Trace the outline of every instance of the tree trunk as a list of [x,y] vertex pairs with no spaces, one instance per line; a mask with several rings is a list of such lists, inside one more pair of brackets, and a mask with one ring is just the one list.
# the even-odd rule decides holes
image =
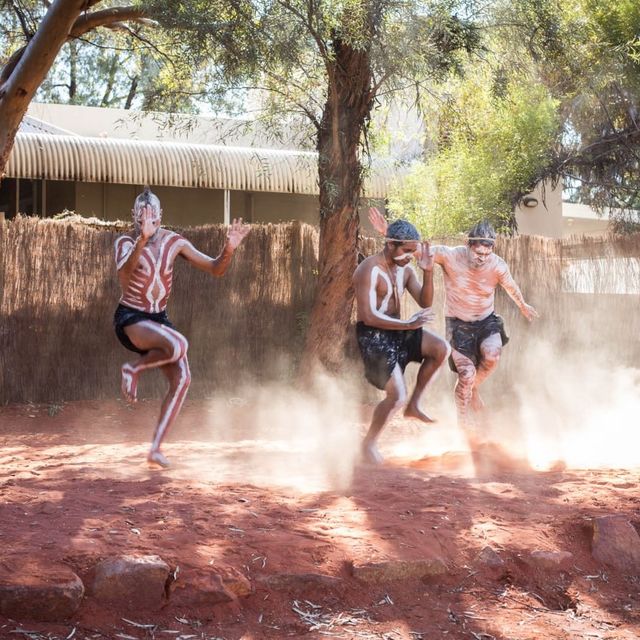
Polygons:
[[0,177],[3,175],[15,138],[19,126],[35,93],[49,71],[61,47],[66,41],[72,26],[87,3],[86,0],[59,0],[53,2],[42,20],[36,33],[29,43],[19,61],[9,76],[0,88]]
[[333,40],[335,57],[329,71],[329,92],[318,134],[320,210],[319,274],[315,301],[312,310],[306,340],[304,366],[305,372],[314,371],[319,364],[331,372],[339,372],[344,360],[344,351],[352,314],[354,296],[352,276],[357,264],[357,245],[359,225],[358,205],[363,178],[360,157],[360,147],[369,119],[373,103],[372,88],[372,75],[368,49],[357,50],[339,40]]
[[69,78],[68,91],[69,97],[68,102],[73,105],[76,104],[77,88],[77,46],[75,41],[71,41],[69,44]]

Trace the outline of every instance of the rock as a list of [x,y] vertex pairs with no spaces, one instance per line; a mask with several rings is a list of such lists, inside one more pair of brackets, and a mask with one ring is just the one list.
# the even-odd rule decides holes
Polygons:
[[96,566],[91,591],[92,596],[98,600],[111,603],[115,603],[132,608],[154,608],[160,606],[165,600],[165,589],[170,570],[169,565],[159,557],[154,555],[147,556],[123,556],[110,558],[103,561]]
[[479,564],[485,565],[492,568],[503,568],[505,564],[504,560],[500,556],[493,548],[489,546],[485,546],[480,552],[476,558],[476,563]]
[[495,550],[489,546],[485,546],[477,556],[474,562],[474,566],[480,570],[486,572],[491,577],[495,579],[502,579],[507,573],[507,567],[505,562]]
[[213,605],[232,602],[240,598],[249,596],[253,591],[251,583],[245,576],[235,569],[227,567],[213,567],[207,572],[202,571],[190,573],[186,572],[179,577],[177,582],[173,586],[173,590],[180,602],[195,605]]
[[243,574],[237,570],[231,567],[226,567],[214,566],[213,571],[218,575],[219,575],[225,588],[229,591],[236,597],[241,598],[249,596],[253,593],[253,588],[248,578]]
[[604,516],[593,519],[592,555],[596,560],[628,575],[640,575],[640,537],[631,523],[623,516]]
[[569,568],[573,559],[573,554],[565,551],[549,551],[535,550],[524,560],[530,565],[545,570],[560,570]]
[[352,569],[353,576],[358,579],[365,582],[378,584],[411,578],[425,578],[431,576],[444,574],[448,570],[445,564],[440,558],[428,558],[430,559],[408,560],[394,560],[376,563],[368,563],[360,565],[353,564]]
[[81,579],[66,565],[53,563],[48,559],[5,558],[0,566],[0,614],[19,621],[61,622],[67,619],[77,611],[81,604],[85,589]]
[[295,574],[281,573],[283,574],[274,574],[260,578],[260,583],[269,589],[278,590],[292,590],[299,591],[311,588],[323,588],[325,589],[337,586],[342,583],[342,579],[337,577],[327,575],[311,573]]

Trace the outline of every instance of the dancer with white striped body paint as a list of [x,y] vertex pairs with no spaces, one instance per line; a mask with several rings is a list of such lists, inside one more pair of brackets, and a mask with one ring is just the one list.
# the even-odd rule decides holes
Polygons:
[[[415,227],[406,221],[399,220],[390,225],[386,231],[385,246],[381,252],[364,260],[358,267],[353,276],[357,305],[357,334],[359,347],[364,361],[367,380],[386,394],[385,398],[376,406],[368,432],[362,444],[362,456],[365,461],[374,464],[382,463],[382,458],[376,446],[377,439],[385,425],[394,413],[404,406],[408,398],[403,373],[409,361],[420,362],[415,388],[405,408],[404,415],[427,423],[434,422],[419,406],[420,398],[427,385],[449,354],[449,348],[446,341],[425,329],[424,325],[433,320],[431,308],[433,297],[433,263],[428,243],[422,243]],[[400,301],[406,289],[422,309],[407,320],[400,320]],[[409,263],[415,255],[424,274],[421,286]]]
[[222,276],[230,263],[234,252],[249,231],[249,226],[234,220],[227,234],[226,242],[220,255],[212,258],[196,250],[190,242],[180,235],[161,227],[162,211],[158,197],[146,187],[136,199],[133,210],[134,234],[120,236],[115,243],[115,259],[122,295],[114,317],[116,335],[126,348],[142,355],[137,361],[123,364],[121,371],[123,396],[130,402],[136,402],[139,375],[147,369],[159,368],[168,380],[169,389],[163,401],[148,457],[148,462],[164,467],[169,466],[169,462],[159,449],[164,437],[176,418],[182,406],[191,380],[187,356],[188,340],[174,328],[167,316],[166,307],[171,291],[174,261],[181,256],[197,268],[214,276]]

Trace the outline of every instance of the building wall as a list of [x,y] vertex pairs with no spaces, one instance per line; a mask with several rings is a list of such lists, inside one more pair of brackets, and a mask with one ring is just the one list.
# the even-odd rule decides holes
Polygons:
[[563,205],[563,237],[569,237],[573,235],[581,235],[600,236],[607,232],[609,225],[609,220],[607,215],[599,216],[591,207],[582,204],[565,202]]
[[563,238],[563,214],[562,187],[560,183],[555,188],[539,186],[529,195],[537,200],[537,205],[532,207],[521,204],[515,210],[516,219],[519,233],[523,235],[538,235],[553,238]]
[[[318,197],[314,196],[274,193],[250,193],[230,190],[230,218],[241,217],[248,222],[265,223],[273,223],[297,219],[312,224],[318,224]],[[195,226],[200,225],[222,223],[224,219],[224,190],[218,190],[166,187],[152,187],[160,199],[163,207],[163,219],[166,224]],[[84,216],[94,216],[110,220],[128,220],[135,198],[142,188],[136,185],[125,185],[90,183],[76,183],[75,211]]]
[[[139,185],[129,185],[47,180],[45,186],[45,211],[41,210],[42,204],[42,180],[19,180],[21,200],[19,212],[24,214],[52,216],[67,210],[74,211],[79,215],[107,220],[129,220],[134,200],[143,188]],[[279,193],[230,191],[230,216],[254,223],[275,223],[297,220],[313,225],[319,224],[319,196]],[[176,226],[193,226],[224,223],[224,190],[165,187],[152,188],[161,200],[165,224]],[[5,210],[7,219],[14,216],[16,205],[16,180],[8,178],[1,182],[0,211]],[[384,208],[384,204],[378,200],[362,199],[360,214],[363,235],[375,235],[367,219],[367,210],[372,204]]]

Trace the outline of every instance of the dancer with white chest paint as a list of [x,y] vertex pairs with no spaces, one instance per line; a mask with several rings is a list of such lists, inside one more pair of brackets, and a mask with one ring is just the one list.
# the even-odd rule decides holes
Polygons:
[[[500,285],[518,307],[525,318],[530,321],[539,316],[536,310],[526,302],[505,261],[494,253],[496,233],[488,222],[482,221],[470,230],[466,245],[452,247],[437,245],[431,247],[432,260],[442,267],[445,293],[445,309],[447,338],[452,348],[450,367],[457,375],[455,390],[455,399],[459,423],[468,438],[472,452],[477,451],[486,435],[481,429],[477,418],[485,406],[479,394],[479,387],[497,367],[503,347],[508,341],[502,318],[494,312],[495,292]],[[387,220],[376,208],[370,208],[369,219],[374,228],[382,235],[388,234]]]
[[139,353],[141,357],[134,362],[124,364],[121,370],[123,395],[130,402],[136,402],[138,378],[143,371],[158,367],[168,380],[169,389],[163,401],[148,457],[148,462],[164,467],[169,466],[169,462],[159,449],[164,437],[176,418],[183,404],[191,380],[187,356],[188,343],[186,338],[176,330],[167,317],[166,306],[171,292],[174,262],[179,255],[197,268],[214,276],[222,276],[230,263],[234,252],[249,232],[249,226],[234,220],[227,234],[226,242],[220,255],[212,258],[196,250],[190,242],[180,235],[161,227],[162,211],[158,197],[147,188],[136,198],[133,210],[134,234],[120,236],[115,243],[115,258],[122,295],[114,317],[116,336],[127,349]]
[[[419,406],[422,393],[450,352],[447,342],[425,329],[424,325],[432,320],[433,281],[432,277],[433,263],[428,243],[422,243],[415,227],[406,221],[398,220],[386,229],[385,246],[381,252],[367,258],[357,267],[353,278],[357,304],[357,334],[359,347],[364,361],[367,380],[386,394],[384,399],[376,406],[368,432],[362,444],[362,454],[365,461],[374,464],[382,463],[382,458],[376,446],[377,439],[387,422],[407,401],[407,392],[403,374],[408,362],[420,362],[415,388],[405,408],[404,415],[429,423],[433,421]],[[400,302],[406,289],[422,309],[407,320],[400,320]],[[415,254],[424,273],[422,286],[410,264]]]

